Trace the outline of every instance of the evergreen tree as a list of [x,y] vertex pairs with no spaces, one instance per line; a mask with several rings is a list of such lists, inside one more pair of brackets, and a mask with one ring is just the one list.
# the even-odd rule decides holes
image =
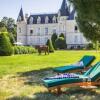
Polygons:
[[56,48],[61,49],[66,49],[67,46],[66,43],[65,39],[62,37],[58,37],[60,38],[57,38],[55,42],[56,46]]
[[1,19],[0,26],[1,27],[5,27],[9,33],[9,35],[8,35],[12,44],[14,43],[16,39],[17,34],[16,30],[17,32],[17,27],[15,23],[15,20],[12,18],[4,17]]
[[0,33],[0,56],[9,56],[13,54],[13,48],[10,42],[10,40],[6,34],[4,33]]
[[65,40],[65,37],[63,33],[62,32],[59,36],[59,37],[63,37]]
[[57,38],[57,34],[55,33],[54,32],[51,38],[52,42],[52,44],[53,46],[56,51],[56,49],[55,42]]
[[46,44],[49,48],[49,52],[54,52],[54,47],[53,49],[52,41],[49,39],[48,39]]

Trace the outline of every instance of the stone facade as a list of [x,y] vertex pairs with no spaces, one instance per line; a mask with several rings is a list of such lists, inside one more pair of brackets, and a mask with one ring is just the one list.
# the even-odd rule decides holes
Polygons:
[[17,42],[20,42],[24,44],[22,45],[45,45],[48,39],[51,39],[52,34],[55,33],[59,36],[62,32],[65,35],[66,39],[67,47],[69,48],[73,47],[77,48],[79,46],[84,46],[88,43],[84,37],[82,33],[80,33],[80,31],[78,29],[75,19],[75,10],[70,11],[68,6],[67,5],[66,0],[63,0],[60,10],[59,9],[58,13],[52,14],[48,14],[32,15],[29,16],[27,14],[24,18],[24,16],[22,8],[21,8],[17,21]]

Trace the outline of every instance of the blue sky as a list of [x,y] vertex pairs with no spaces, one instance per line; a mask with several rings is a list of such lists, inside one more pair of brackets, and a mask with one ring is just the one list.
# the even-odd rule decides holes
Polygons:
[[31,13],[35,14],[33,13],[48,13],[57,12],[60,7],[63,0],[0,0],[0,19],[4,16],[11,17],[15,19],[17,19],[18,14],[21,7],[21,4],[24,12],[24,15],[26,13],[30,14]]

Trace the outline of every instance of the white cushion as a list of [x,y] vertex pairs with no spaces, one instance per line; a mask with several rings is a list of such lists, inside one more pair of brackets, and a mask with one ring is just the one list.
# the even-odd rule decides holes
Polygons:
[[79,61],[81,62],[78,62],[72,65],[76,66],[84,66],[84,65],[83,61]]

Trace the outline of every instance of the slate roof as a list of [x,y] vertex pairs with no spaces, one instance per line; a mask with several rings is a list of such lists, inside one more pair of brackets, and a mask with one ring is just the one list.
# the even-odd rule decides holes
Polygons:
[[69,12],[66,0],[63,0],[60,10],[61,17],[62,16],[69,16]]
[[[41,24],[45,24],[45,18],[48,17],[48,23],[53,23],[53,19],[54,15],[56,18],[56,22],[54,23],[58,23],[57,19],[58,17],[58,13],[53,13],[55,14],[40,14],[30,15],[27,20],[27,24],[30,24],[30,18],[32,17],[33,18],[33,22],[31,23],[36,24],[37,24],[37,20],[39,16],[41,19],[40,25]],[[68,19],[66,20],[73,20],[74,19],[75,9],[74,10],[73,9],[71,13],[68,9],[68,8],[66,0],[63,0],[60,10],[60,15],[63,16],[68,16]],[[24,20],[23,10],[22,7],[19,13],[19,14],[17,21],[19,21],[19,16],[21,17],[21,21],[25,21]]]
[[21,19],[20,21],[24,21],[24,16],[22,7],[21,7],[17,20],[18,22],[19,20],[19,15]]
[[48,20],[49,18],[48,23],[53,23],[53,18],[55,15],[56,19],[56,24],[57,22],[57,18],[58,14],[41,14],[37,15],[30,15],[30,16],[27,21],[27,24],[29,24],[31,16],[33,19],[33,24],[37,24],[37,20],[39,16],[41,18],[41,22],[39,23],[44,24],[45,23],[45,19],[48,15]]
[[75,9],[73,9],[69,15],[68,20],[73,20],[75,15]]

